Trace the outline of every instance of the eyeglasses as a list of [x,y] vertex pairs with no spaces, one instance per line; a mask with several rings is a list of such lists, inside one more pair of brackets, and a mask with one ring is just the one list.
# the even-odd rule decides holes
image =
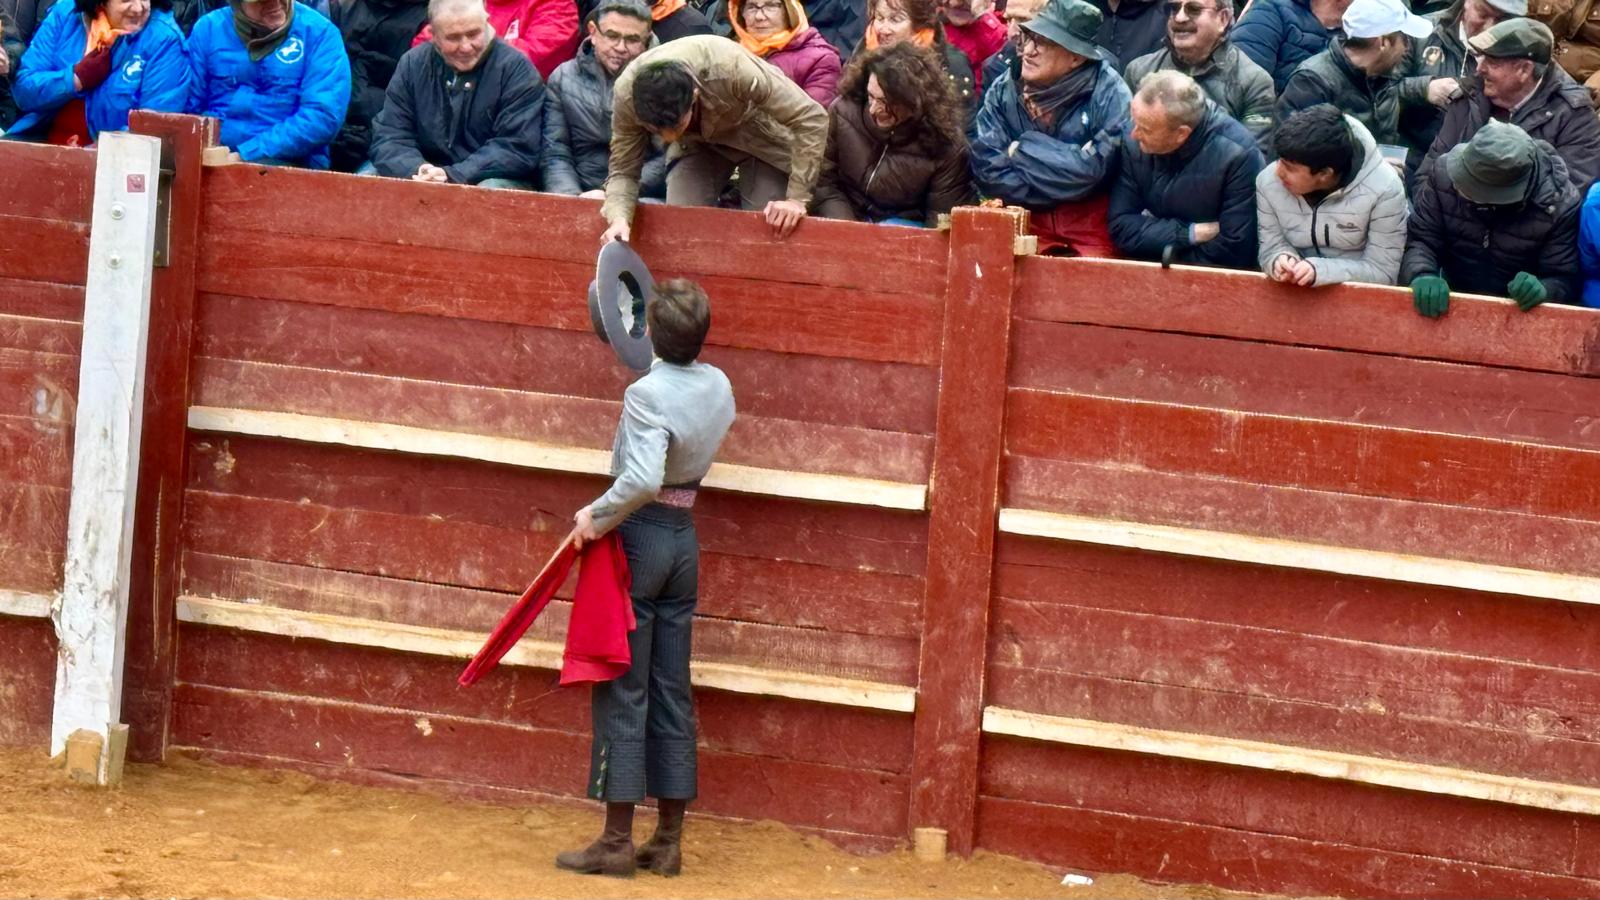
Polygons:
[[1035,52],[1042,52],[1059,46],[1053,42],[1038,36],[1028,31],[1024,30],[1019,33],[1017,40],[1017,49],[1020,54],[1029,55]]
[[747,15],[755,14],[774,15],[781,14],[785,4],[779,2],[773,3],[749,4],[743,7],[743,12]]
[[1200,17],[1204,12],[1217,10],[1218,7],[1205,5],[1195,0],[1175,0],[1166,4],[1167,13],[1169,17],[1176,18],[1180,12],[1192,19]]
[[644,45],[647,39],[646,35],[636,34],[626,34],[602,29],[598,33],[611,43],[620,43],[626,46],[638,47]]

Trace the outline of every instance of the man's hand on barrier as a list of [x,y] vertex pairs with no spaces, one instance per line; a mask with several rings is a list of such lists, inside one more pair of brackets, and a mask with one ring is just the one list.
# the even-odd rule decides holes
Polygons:
[[765,208],[765,218],[780,239],[788,237],[806,216],[806,208],[804,204],[789,200],[777,200],[768,202]]
[[1515,301],[1521,310],[1526,312],[1543,303],[1548,299],[1548,291],[1542,281],[1534,275],[1525,271],[1519,271],[1508,284],[1508,296]]
[[580,193],[579,197],[583,199],[596,199],[603,200],[605,197],[605,190],[597,188]]
[[614,219],[601,237],[601,243],[604,244],[616,241],[628,242],[631,237],[631,229],[630,224],[626,219]]
[[575,549],[581,550],[585,543],[596,539],[600,536],[597,530],[589,507],[584,507],[575,514],[575,525],[567,540],[573,544]]
[[1191,227],[1191,235],[1194,243],[1205,243],[1215,239],[1220,235],[1220,222],[1206,222],[1204,223],[1194,223]]
[[419,167],[412,179],[420,182],[439,183],[448,183],[449,177],[447,172],[443,168],[424,162]]
[[1436,275],[1423,275],[1414,279],[1411,284],[1415,308],[1419,314],[1431,318],[1438,318],[1448,310],[1449,300],[1449,286],[1445,279]]

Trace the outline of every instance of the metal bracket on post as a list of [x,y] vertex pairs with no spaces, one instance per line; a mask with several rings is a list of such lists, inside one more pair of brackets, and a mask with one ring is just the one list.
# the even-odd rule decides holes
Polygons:
[[98,150],[88,263],[62,596],[53,617],[59,643],[51,739],[52,756],[66,751],[70,737],[79,749],[77,778],[107,785],[119,774],[126,733],[120,726],[132,539],[142,430],[161,151],[159,138],[125,133],[102,134]]

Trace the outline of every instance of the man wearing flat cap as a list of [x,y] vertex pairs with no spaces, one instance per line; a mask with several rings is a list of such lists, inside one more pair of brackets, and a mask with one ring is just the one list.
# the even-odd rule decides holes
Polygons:
[[1103,15],[1086,0],[1050,0],[1034,18],[1022,24],[1018,42],[1020,67],[1006,73],[985,95],[971,149],[974,182],[986,196],[1029,208],[1042,251],[1094,256],[1115,255],[1107,225],[1109,180],[1116,174],[1122,137],[1130,128],[1130,92],[1105,51],[1094,42]]
[[1577,243],[1581,197],[1571,183],[1563,160],[1544,141],[1537,141],[1516,125],[1490,120],[1468,142],[1452,148],[1429,170],[1420,174],[1412,199],[1413,210],[1400,271],[1400,284],[1410,284],[1418,313],[1433,318],[1445,314],[1452,291],[1510,297],[1524,312],[1544,302],[1577,303],[1579,298],[1580,268]]
[[1467,50],[1466,41],[1492,26],[1510,18],[1526,16],[1528,12],[1527,0],[1458,0],[1433,18],[1433,33],[1417,46],[1409,75],[1403,80],[1402,97],[1405,104],[1401,118],[1402,127],[1415,147],[1428,148],[1439,131],[1445,108],[1461,94],[1476,72],[1476,57]]
[[1529,18],[1511,18],[1481,32],[1467,41],[1470,49],[1478,55],[1478,85],[1448,107],[1443,123],[1418,176],[1419,181],[1446,151],[1471,139],[1490,119],[1510,122],[1553,147],[1565,162],[1569,179],[1581,193],[1600,173],[1600,127],[1587,90],[1558,66],[1551,65],[1553,38],[1549,27]]

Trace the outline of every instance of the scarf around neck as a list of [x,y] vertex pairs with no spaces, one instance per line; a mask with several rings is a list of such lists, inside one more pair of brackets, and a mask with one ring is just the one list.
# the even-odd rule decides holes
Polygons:
[[127,33],[124,29],[113,29],[106,13],[102,8],[96,15],[87,28],[87,37],[85,51],[86,56],[114,44],[117,38]]
[[1089,60],[1072,72],[1051,84],[1038,87],[1022,85],[1021,98],[1024,108],[1037,123],[1045,127],[1054,127],[1058,113],[1064,108],[1092,92],[1101,66],[1093,60]]
[[792,23],[791,27],[779,31],[764,38],[758,38],[748,32],[739,20],[746,0],[730,0],[729,9],[729,19],[741,45],[755,55],[763,57],[786,47],[810,26],[802,5],[785,0],[786,14]]
[[[911,36],[912,43],[919,47],[926,49],[933,46],[937,38],[937,31],[932,28],[925,28],[917,31]],[[864,35],[865,45],[868,50],[876,49],[879,45],[876,33],[870,26],[870,22]]]
[[293,22],[294,9],[292,0],[284,0],[286,13],[285,21],[279,28],[273,29],[256,22],[244,15],[242,8],[244,0],[229,0],[236,33],[244,44],[252,62],[259,62],[277,49],[287,37]]
[[652,21],[658,22],[677,12],[686,5],[686,0],[659,0],[651,6]]

